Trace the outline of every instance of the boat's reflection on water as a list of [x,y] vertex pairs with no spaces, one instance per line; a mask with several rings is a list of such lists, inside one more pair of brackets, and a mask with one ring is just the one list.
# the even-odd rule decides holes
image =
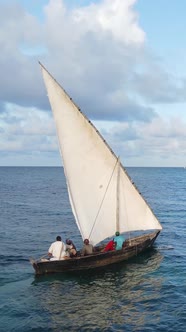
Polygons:
[[[60,324],[62,329],[71,328],[73,331],[81,327],[81,331],[95,329],[108,331],[123,327],[126,332],[132,328],[136,331],[144,326],[144,322],[150,320],[151,325],[156,324],[160,315],[158,305],[156,309],[156,304],[161,295],[162,278],[158,272],[158,269],[163,258],[162,254],[153,249],[149,252],[139,256],[129,262],[116,265],[102,270],[82,273],[78,275],[56,275],[36,277],[33,283],[34,293],[37,289],[40,299],[40,303],[44,310],[48,312],[50,318],[49,326],[54,329]],[[151,318],[151,311],[153,308],[153,315]]]

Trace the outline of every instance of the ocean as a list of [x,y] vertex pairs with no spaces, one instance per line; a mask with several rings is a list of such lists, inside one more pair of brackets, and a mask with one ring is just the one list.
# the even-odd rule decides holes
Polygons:
[[72,276],[58,275],[35,277],[33,269],[29,262],[30,257],[36,258],[41,257],[47,253],[49,245],[54,241],[57,235],[61,235],[63,239],[72,238],[79,250],[83,244],[74,220],[69,204],[63,170],[59,167],[0,167],[0,332],[6,332],[15,331],[19,332],[36,331],[40,332],[59,331],[123,331],[127,332],[136,331],[161,331],[184,332],[186,328],[186,243],[185,239],[186,211],[186,168],[126,168],[129,174],[162,224],[163,229],[151,251],[133,259],[129,262],[106,268],[98,272],[84,273]]

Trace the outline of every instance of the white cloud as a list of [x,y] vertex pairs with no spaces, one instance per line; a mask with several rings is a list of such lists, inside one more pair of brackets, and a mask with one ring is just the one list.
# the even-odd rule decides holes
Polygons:
[[178,118],[170,117],[172,118],[164,120],[160,117],[157,117],[149,123],[140,123],[142,124],[125,122],[121,123],[116,123],[112,126],[107,127],[106,123],[96,123],[99,129],[110,145],[126,166],[130,166],[134,165],[141,166],[163,166],[168,167],[172,165],[177,166],[184,166],[184,157],[186,154],[186,122]]
[[44,150],[49,151],[57,151],[57,143],[56,134],[54,126],[54,122],[51,113],[43,112],[38,110],[34,108],[29,108],[19,107],[14,105],[8,104],[5,112],[0,115],[0,130],[2,134],[3,132],[3,137],[0,142],[0,151],[40,151]]
[[22,8],[18,1],[7,4],[1,5],[0,16],[0,67],[1,71],[0,88],[0,128],[1,136],[0,151],[30,151],[38,154],[42,151],[56,151],[57,146],[51,113],[46,113],[49,106],[37,61],[37,56],[72,96],[75,101],[86,114],[94,120],[106,120],[120,124],[111,129],[104,127],[104,133],[107,139],[124,159],[129,158],[129,163],[143,163],[143,158],[139,155],[144,154],[147,163],[150,157],[154,161],[152,154],[163,157],[172,151],[185,153],[185,124],[173,117],[165,119],[159,111],[159,106],[168,103],[185,102],[186,98],[185,80],[177,78],[163,67],[162,59],[155,56],[149,51],[145,33],[138,22],[138,15],[135,9],[136,0],[104,0],[96,2],[92,1],[82,7],[80,5],[69,7],[65,1],[59,0],[50,0],[43,10],[42,20]]
[[137,0],[115,0],[117,1],[109,0],[105,0],[100,3],[96,4],[92,4],[91,6],[75,10],[74,13],[74,21],[80,25],[86,31],[92,31],[97,34],[100,39],[100,33],[112,34],[110,35],[118,41],[125,43],[135,43],[140,44],[144,42],[145,34],[143,30],[139,27],[137,14],[132,10],[132,7]]

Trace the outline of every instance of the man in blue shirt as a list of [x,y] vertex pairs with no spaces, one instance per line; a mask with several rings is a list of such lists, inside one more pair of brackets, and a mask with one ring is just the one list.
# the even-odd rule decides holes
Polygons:
[[121,250],[124,242],[125,240],[123,236],[117,231],[115,234],[116,236],[114,237],[115,247],[116,245],[115,249],[117,250]]

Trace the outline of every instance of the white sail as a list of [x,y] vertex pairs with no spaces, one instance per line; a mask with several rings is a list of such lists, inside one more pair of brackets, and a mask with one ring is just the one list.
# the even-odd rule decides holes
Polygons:
[[116,230],[116,216],[117,202],[116,195],[119,190],[119,229],[120,232],[125,232],[143,230],[160,230],[163,228],[147,204],[132,183],[125,170],[120,164],[119,188],[117,188],[118,177],[117,158],[98,132],[92,124],[78,108],[64,90],[41,64],[43,76],[56,125],[59,142],[67,184],[71,206],[80,232],[83,239],[88,238],[94,245],[106,238],[113,236]]

